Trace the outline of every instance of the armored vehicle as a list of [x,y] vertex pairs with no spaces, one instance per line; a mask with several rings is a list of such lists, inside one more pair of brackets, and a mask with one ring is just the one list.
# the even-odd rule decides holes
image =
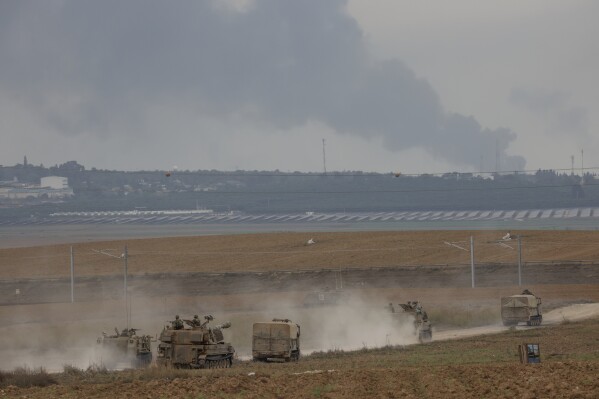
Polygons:
[[97,340],[96,354],[98,362],[108,369],[121,368],[140,368],[149,366],[152,361],[151,343],[152,339],[150,335],[136,335],[137,328],[123,329],[121,332],[115,327],[115,335],[109,335],[104,333]]
[[429,342],[432,340],[432,326],[427,314],[418,301],[409,301],[405,304],[399,304],[401,311],[394,308],[392,304],[389,304],[390,309],[393,313],[397,313],[399,318],[404,318],[407,316],[413,320],[414,330],[420,343]]
[[287,319],[273,319],[272,322],[258,322],[253,324],[252,355],[254,361],[264,361],[277,359],[281,359],[287,362],[292,360],[297,361],[300,356],[300,326]]
[[541,298],[537,297],[531,292],[526,289],[519,295],[515,295],[501,298],[501,315],[504,326],[514,326],[521,322],[526,322],[526,324],[530,326],[535,325],[540,325],[542,322]]
[[234,349],[230,343],[225,342],[222,330],[230,327],[232,323],[228,322],[209,328],[208,323],[213,320],[213,315],[204,316],[204,323],[196,317],[192,320],[183,319],[187,327],[175,322],[180,319],[171,322],[172,326],[166,326],[160,334],[157,357],[157,365],[170,367],[195,369],[202,368],[226,368],[232,365]]

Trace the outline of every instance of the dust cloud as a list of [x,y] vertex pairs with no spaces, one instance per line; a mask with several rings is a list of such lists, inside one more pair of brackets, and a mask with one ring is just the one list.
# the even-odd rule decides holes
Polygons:
[[160,332],[178,313],[182,319],[191,319],[196,313],[201,317],[209,314],[213,316],[212,327],[230,320],[232,327],[223,331],[225,340],[235,346],[237,359],[251,359],[252,323],[270,321],[274,318],[287,318],[301,326],[301,350],[304,355],[317,351],[351,350],[389,345],[406,345],[418,342],[412,320],[395,318],[383,302],[371,303],[354,294],[346,303],[334,306],[304,307],[302,303],[304,292],[293,294],[271,294],[257,295],[153,297],[135,293],[130,300],[128,314],[122,301],[116,300],[83,303],[44,305],[22,305],[1,310],[3,323],[0,327],[0,369],[9,370],[19,367],[43,368],[51,372],[60,372],[66,365],[83,369],[96,366],[103,360],[96,341],[104,333],[112,335],[116,327],[119,331],[127,326],[127,315],[131,319],[128,327],[138,329],[137,335],[150,335],[154,341],[152,345],[155,355]]
[[[137,335],[151,335],[154,356],[160,332],[178,313],[182,319],[191,319],[196,313],[201,317],[209,314],[213,316],[212,327],[230,320],[233,326],[223,331],[225,340],[235,347],[237,360],[251,360],[252,323],[270,321],[274,318],[289,319],[301,326],[301,351],[304,356],[313,352],[344,351],[378,347],[414,344],[418,342],[412,318],[391,313],[388,307],[390,293],[369,295],[359,290],[349,290],[350,295],[346,302],[335,305],[306,307],[303,303],[307,291],[229,295],[178,295],[158,297],[132,290],[127,312],[121,299],[91,302],[5,306],[0,308],[0,370],[11,370],[17,367],[43,368],[50,372],[60,372],[66,365],[84,369],[98,365],[97,339],[105,332],[109,335],[126,327],[138,329]],[[545,315],[544,325],[599,315],[598,304],[579,304],[554,310]],[[496,324],[467,329],[434,331],[433,340],[450,339],[505,331],[506,327]],[[428,301],[422,301],[430,316],[435,307],[428,307]],[[394,299],[396,312],[401,312]]]

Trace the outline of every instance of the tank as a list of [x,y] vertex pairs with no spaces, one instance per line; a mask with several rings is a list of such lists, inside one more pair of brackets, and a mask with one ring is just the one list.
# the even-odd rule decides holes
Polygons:
[[109,335],[104,333],[97,339],[96,354],[98,363],[109,369],[134,368],[141,368],[149,366],[152,361],[151,343],[153,339],[148,335],[137,335],[138,329],[123,329],[121,332],[115,327],[115,335]]
[[541,325],[542,320],[541,298],[536,296],[531,292],[526,289],[519,295],[514,295],[501,298],[501,313],[502,321],[505,326],[514,326],[521,322],[525,322],[529,326]]
[[184,323],[177,323],[177,319],[163,329],[160,335],[156,362],[158,366],[191,369],[214,368],[231,368],[235,351],[232,345],[224,341],[223,330],[230,327],[232,323],[228,322],[213,327],[207,326],[214,318],[210,315],[206,315],[202,323],[197,317],[192,320],[182,319]]
[[397,314],[398,318],[404,319],[406,316],[412,320],[414,326],[414,330],[419,342],[421,343],[430,342],[432,339],[432,326],[427,314],[418,301],[409,301],[404,304],[399,304],[401,310],[397,309],[390,303],[389,306],[391,312]]
[[287,362],[292,360],[297,361],[300,357],[300,326],[288,319],[273,319],[272,322],[257,322],[253,324],[252,345],[252,356],[254,361],[283,360]]

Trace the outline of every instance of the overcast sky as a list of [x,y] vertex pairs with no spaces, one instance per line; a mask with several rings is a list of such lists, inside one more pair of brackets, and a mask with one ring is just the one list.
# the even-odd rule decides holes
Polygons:
[[88,168],[127,170],[182,169],[323,171],[323,138],[327,171],[353,170],[416,173],[570,168],[573,155],[576,168],[581,168],[584,148],[584,167],[597,166],[598,142],[599,72],[599,2],[592,0],[415,1],[411,0],[187,0],[165,1],[139,0],[1,0],[0,5],[0,165],[21,163],[25,154],[31,164],[50,166],[74,159]]

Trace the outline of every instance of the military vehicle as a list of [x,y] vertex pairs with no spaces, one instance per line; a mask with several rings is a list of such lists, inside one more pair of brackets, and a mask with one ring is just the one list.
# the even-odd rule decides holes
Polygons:
[[123,329],[121,332],[115,327],[115,335],[109,335],[105,333],[97,339],[96,354],[98,362],[105,367],[109,369],[120,368],[141,368],[149,366],[152,361],[151,343],[152,339],[150,335],[136,335],[137,329]]
[[187,327],[179,326],[173,321],[170,326],[166,326],[160,334],[157,356],[157,365],[178,368],[194,369],[205,368],[226,368],[231,366],[235,350],[230,343],[225,342],[222,330],[230,327],[232,323],[228,322],[209,328],[208,323],[213,320],[213,316],[207,315],[202,323],[199,319],[189,320],[183,319]]
[[501,298],[501,315],[504,326],[514,326],[521,322],[526,322],[527,325],[532,326],[540,325],[542,322],[541,298],[537,297],[531,292],[526,289],[519,295],[514,295]]
[[395,309],[391,303],[389,305],[391,312],[396,315],[400,320],[405,320],[406,316],[412,320],[414,327],[415,334],[416,334],[420,343],[429,342],[432,340],[432,326],[426,312],[422,308],[418,301],[409,301],[405,304],[399,304],[401,310]]
[[287,362],[292,360],[297,361],[300,356],[300,326],[287,319],[273,319],[272,322],[257,322],[253,324],[252,355],[254,361],[264,361],[281,359]]

